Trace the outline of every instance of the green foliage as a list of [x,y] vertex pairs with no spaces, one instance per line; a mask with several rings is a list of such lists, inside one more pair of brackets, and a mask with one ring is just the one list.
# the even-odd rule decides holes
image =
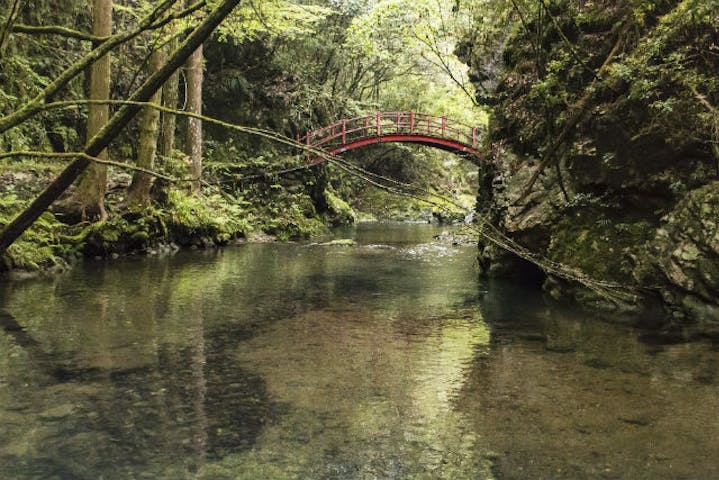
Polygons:
[[129,253],[151,249],[159,244],[174,242],[184,246],[194,245],[205,246],[224,244],[233,239],[245,236],[249,233],[251,216],[242,206],[235,203],[232,198],[215,194],[204,196],[195,196],[184,190],[171,189],[168,193],[166,204],[128,210],[105,221],[90,225],[75,240],[83,243],[85,254],[105,256],[114,253]]
[[367,91],[374,91],[374,100],[385,110],[404,110],[411,109],[444,115],[471,125],[481,124],[482,112],[473,108],[474,88],[467,78],[467,66],[456,57],[457,31],[464,16],[451,13],[451,2],[394,0],[379,0],[366,13],[354,18],[347,32],[344,47],[355,61],[365,69],[376,72]]
[[[456,31],[468,16],[451,14],[452,2],[392,0],[313,1],[275,0],[242,3],[206,45],[205,113],[231,122],[267,128],[292,137],[309,129],[377,109],[426,111],[474,125],[486,122],[486,113],[473,108],[466,69],[454,54]],[[194,198],[160,180],[154,185],[154,205],[139,211],[125,206],[123,186],[128,176],[111,171],[111,192],[107,199],[110,218],[104,223],[65,230],[63,239],[37,238],[33,239],[51,250],[65,241],[84,248],[85,253],[103,255],[148,249],[158,242],[176,241],[186,244],[223,243],[256,229],[296,240],[323,231],[323,224],[351,223],[355,215],[345,198],[354,193],[353,188],[323,190],[326,183],[316,172],[274,173],[297,165],[296,153],[265,140],[206,125],[204,180],[217,186]],[[11,34],[0,74],[0,116],[27,102],[70,63],[90,51],[90,43],[53,35]],[[83,148],[86,110],[82,107],[42,113],[0,137],[0,150],[74,151]],[[144,80],[149,51],[166,42],[171,32],[197,24],[197,16],[190,16],[171,28],[145,34],[113,52],[112,97],[122,99]],[[39,0],[24,10],[20,22],[32,25],[57,25],[82,31],[92,30],[88,0]],[[35,173],[41,162],[29,160],[12,164],[13,171],[32,173],[26,185],[3,186],[1,193],[17,193],[23,202],[32,198],[49,179]],[[131,4],[114,2],[115,30],[126,31],[157,4],[144,0]],[[115,161],[131,163],[137,149],[137,127],[133,123],[113,144],[109,156]],[[158,159],[156,170],[175,178],[188,179],[187,157],[179,150]],[[65,100],[85,97],[85,81],[80,75],[52,100]],[[407,169],[420,171],[418,177],[431,183],[436,173],[442,175],[433,159],[423,171],[424,153]],[[181,147],[185,121],[178,121],[178,143]],[[17,263],[41,265],[48,262],[27,260]],[[208,10],[218,2],[212,0],[202,11]]]
[[[606,175],[608,170],[628,168],[637,176],[650,177],[667,168],[675,168],[668,157],[696,156],[698,152],[702,162],[712,162],[712,152],[719,140],[719,95],[719,57],[712,53],[719,25],[719,0],[632,0],[624,2],[575,2],[564,0],[545,2],[546,9],[536,2],[474,2],[475,26],[467,35],[466,55],[477,87],[490,86],[487,98],[494,104],[491,136],[493,143],[505,142],[522,158],[541,158],[565,127],[571,114],[587,107],[578,128],[572,128],[558,152],[569,165],[582,163],[581,171],[592,167],[596,173]],[[594,76],[616,44],[620,50],[600,77]],[[626,177],[609,178],[616,184],[626,184]],[[506,24],[501,33],[496,32],[504,17]],[[596,182],[596,177],[577,180]],[[585,186],[580,184],[574,189],[581,192]],[[495,23],[482,22],[491,17]]]
[[281,241],[306,239],[326,232],[327,228],[317,215],[310,198],[301,193],[285,194],[277,197],[269,204],[257,208],[258,216],[261,220],[259,226],[264,232],[275,236]]
[[334,225],[348,225],[354,223],[357,215],[349,204],[338,196],[330,189],[325,189],[325,199],[327,203],[329,212],[332,218],[330,223]]
[[[88,46],[61,37],[28,35],[19,33],[11,33],[8,39],[0,70],[0,116],[6,115],[23,105],[56,77],[66,66],[88,50]],[[49,135],[58,134],[66,139],[68,144],[74,150],[76,139],[67,131],[77,128],[77,116],[83,112],[57,112],[53,114],[30,119],[18,127],[0,134],[0,150],[35,150],[50,149]],[[33,25],[70,25],[82,30],[87,30],[85,22],[89,9],[86,0],[69,0],[65,3],[52,0],[40,0],[21,9],[17,22]],[[82,79],[76,79],[59,95],[52,100],[62,100],[70,98],[82,98],[83,92]],[[9,12],[9,8],[0,8],[0,28],[4,28],[6,23],[5,15]]]
[[[681,146],[698,139],[706,144],[716,142],[717,113],[702,102],[701,97],[711,106],[719,104],[719,77],[716,72],[719,65],[716,55],[710,53],[719,27],[719,19],[716,14],[719,9],[719,0],[682,0],[665,15],[660,17],[656,26],[640,39],[636,47],[619,62],[614,65],[611,71],[614,76],[629,85],[627,101],[636,108],[647,108],[654,121],[641,131],[643,135],[656,134],[667,136],[672,144]],[[635,10],[635,16],[644,23],[656,9],[652,2],[642,2]]]
[[217,28],[218,40],[241,42],[256,38],[263,35],[270,35],[280,37],[289,40],[294,40],[315,33],[315,26],[331,13],[330,9],[320,6],[308,4],[299,4],[285,0],[266,0],[261,2],[244,2],[234,9],[233,13]]
[[211,194],[207,196],[193,196],[184,191],[172,189],[169,193],[166,208],[169,215],[168,227],[177,233],[191,238],[200,236],[211,237],[215,243],[225,243],[231,239],[246,235],[250,229],[250,224],[247,211],[231,198],[217,194]]

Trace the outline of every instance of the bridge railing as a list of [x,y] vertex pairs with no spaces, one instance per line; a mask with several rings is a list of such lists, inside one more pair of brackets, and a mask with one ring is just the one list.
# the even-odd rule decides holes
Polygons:
[[480,130],[457,122],[453,122],[443,116],[439,117],[423,113],[411,112],[381,112],[348,119],[341,120],[330,125],[308,133],[303,137],[298,136],[297,141],[313,147],[326,148],[347,144],[360,139],[393,135],[425,136],[454,141],[476,150],[478,145]]

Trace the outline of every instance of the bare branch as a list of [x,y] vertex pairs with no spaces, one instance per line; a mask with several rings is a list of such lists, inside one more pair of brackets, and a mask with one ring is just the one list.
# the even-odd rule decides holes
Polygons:
[[30,34],[46,34],[55,35],[87,41],[94,42],[102,42],[111,37],[99,36],[60,26],[37,26],[21,24],[17,24],[12,27],[12,32]]
[[151,170],[126,163],[103,159],[95,156],[91,156],[83,152],[54,152],[32,151],[12,151],[0,153],[0,160],[12,158],[27,157],[57,159],[72,159],[83,158],[89,161],[104,165],[113,166],[134,171],[142,172],[155,177],[175,183],[183,181],[191,181],[189,180],[179,179]]

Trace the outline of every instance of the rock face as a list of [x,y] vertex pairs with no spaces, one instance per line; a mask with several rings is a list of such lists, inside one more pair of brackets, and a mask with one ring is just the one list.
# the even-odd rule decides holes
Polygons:
[[[567,266],[588,277],[638,288],[647,304],[660,299],[668,311],[670,324],[719,330],[719,147],[719,56],[699,53],[714,48],[719,30],[716,2],[648,0],[651,8],[639,10],[617,1],[574,2],[561,0],[546,8],[546,16],[529,14],[512,29],[493,31],[482,21],[467,42],[472,48],[459,49],[491,114],[486,156],[491,162],[495,181],[480,186],[477,209],[506,235],[542,259]],[[494,246],[480,242],[479,264],[487,275],[527,275],[528,267]],[[593,306],[604,304],[582,287],[553,278],[544,278],[544,288],[554,296],[568,297]]]
[[663,294],[664,300],[670,307],[675,317],[696,322],[702,327],[719,330],[719,180],[705,186],[688,193],[672,212],[663,219],[666,223],[657,231],[653,246],[657,267],[663,275],[666,285]]
[[[635,208],[618,193],[601,197],[574,192],[570,201],[566,200],[556,184],[556,176],[551,172],[542,175],[538,186],[523,204],[514,204],[533,169],[530,165],[520,169],[520,163],[506,161],[500,164],[505,178],[500,187],[494,186],[491,207],[495,221],[508,236],[537,254],[556,262],[575,268],[596,279],[614,281],[625,285],[642,287],[647,293],[644,304],[651,303],[656,296],[660,297],[674,324],[695,326],[702,331],[719,331],[719,181],[715,180],[682,194],[648,214]],[[486,275],[493,276],[536,277],[526,263],[490,244],[480,242],[479,263]],[[553,296],[573,299],[589,306],[606,305],[581,286],[560,281],[552,277],[543,279],[545,290]],[[647,190],[663,191],[661,186],[647,182]]]

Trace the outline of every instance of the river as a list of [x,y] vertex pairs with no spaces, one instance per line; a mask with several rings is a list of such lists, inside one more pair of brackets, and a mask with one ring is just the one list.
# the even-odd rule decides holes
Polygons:
[[180,252],[174,255],[87,262],[55,277],[2,282],[0,293],[0,478],[15,479],[420,479],[719,479],[719,348],[708,341],[666,343],[651,334],[565,306],[550,304],[536,290],[511,283],[481,281],[476,275],[474,247],[445,245],[432,241],[439,228],[431,225],[363,224],[338,236],[355,239],[358,245],[246,244],[216,250]]

